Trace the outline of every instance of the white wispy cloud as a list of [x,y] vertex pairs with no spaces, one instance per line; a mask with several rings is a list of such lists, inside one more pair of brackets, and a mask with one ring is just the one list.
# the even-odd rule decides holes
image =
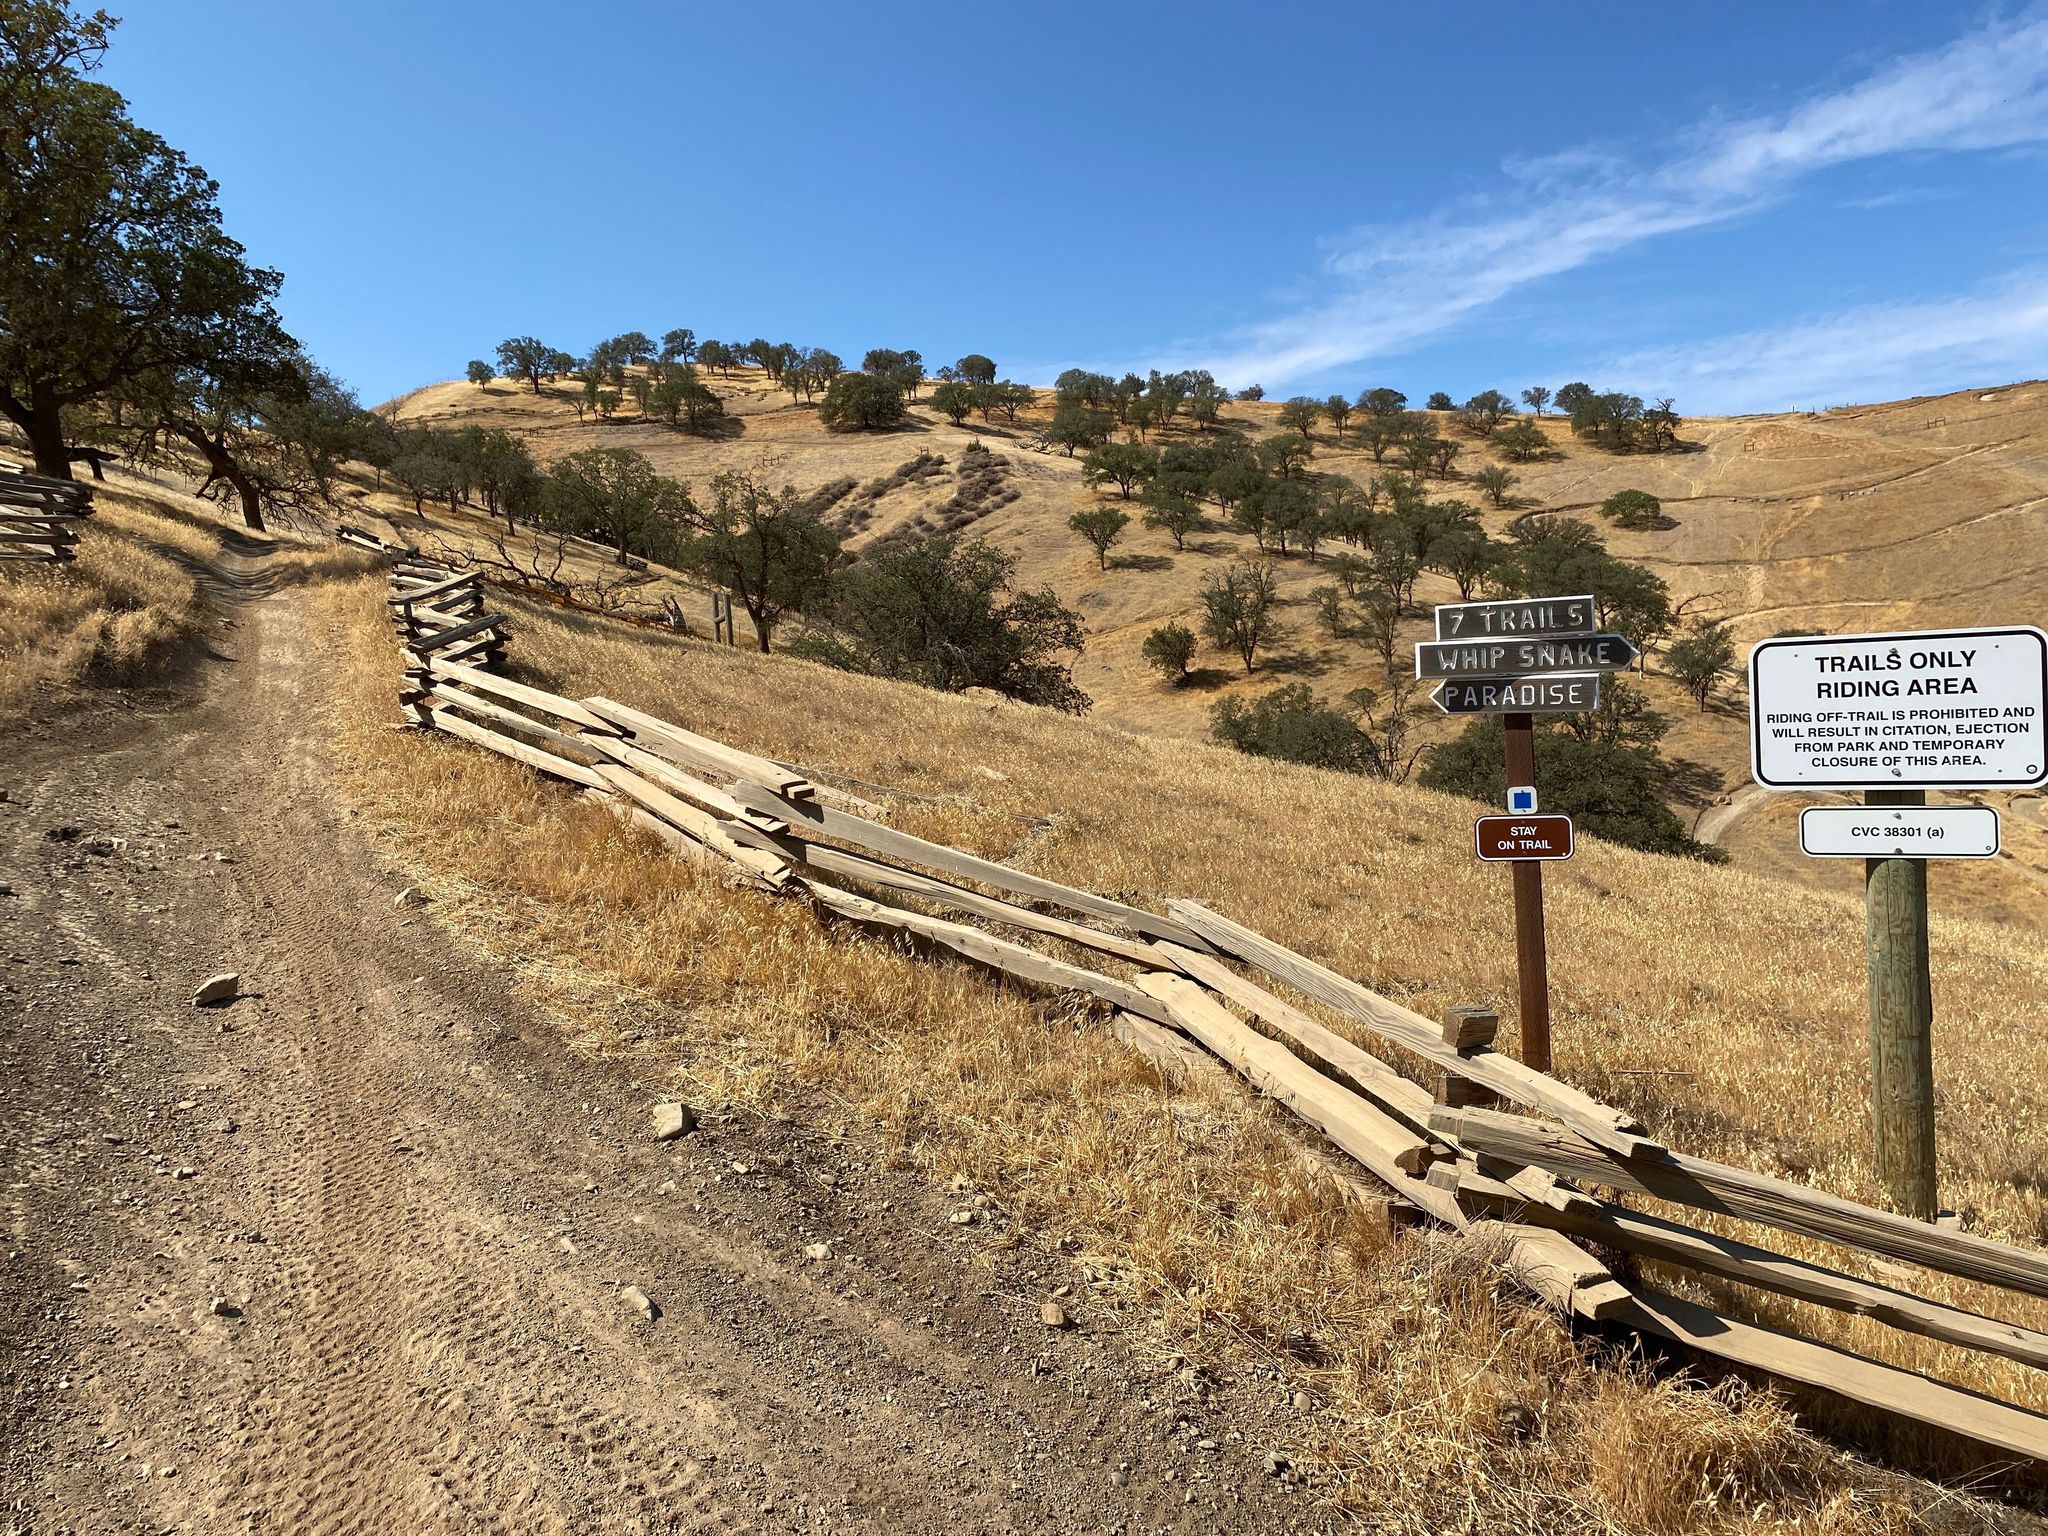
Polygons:
[[1244,330],[1198,362],[1227,380],[1278,382],[1409,349],[1532,283],[1589,265],[1651,239],[1728,223],[1781,200],[1803,178],[1846,163],[1905,153],[1983,151],[2048,142],[2048,15],[2038,5],[2019,20],[1994,22],[1932,52],[1905,57],[1846,89],[1815,96],[1777,114],[1694,125],[1662,159],[1645,163],[1591,145],[1505,165],[1500,187],[1407,222],[1361,226],[1330,242],[1322,267],[1323,299]]
[[1641,350],[1605,361],[1600,372],[1633,388],[1657,388],[1677,396],[1695,413],[1827,407],[2037,376],[2048,353],[2048,270],[2017,273],[1975,294],[1936,301],[1868,305],[1785,327],[1688,342],[1683,346]]

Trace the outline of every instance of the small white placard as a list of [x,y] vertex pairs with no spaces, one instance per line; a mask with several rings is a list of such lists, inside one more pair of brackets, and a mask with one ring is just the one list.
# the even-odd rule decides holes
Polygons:
[[1826,806],[1803,809],[1799,825],[1802,851],[1813,857],[1991,858],[2000,851],[2000,830],[1997,812],[1989,807]]

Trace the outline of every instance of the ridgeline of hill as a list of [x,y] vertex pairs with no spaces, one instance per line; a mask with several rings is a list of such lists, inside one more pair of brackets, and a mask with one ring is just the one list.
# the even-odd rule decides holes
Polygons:
[[[1864,631],[2039,620],[2048,561],[2048,385],[2039,382],[1818,413],[1687,419],[1679,452],[1619,455],[1576,439],[1560,417],[1532,418],[1546,444],[1542,456],[1521,463],[1444,423],[1464,450],[1448,481],[1431,481],[1432,492],[1473,502],[1497,537],[1525,518],[1572,516],[1597,524],[1614,554],[1656,571],[1689,614],[1726,618],[1740,646],[1789,629]],[[1235,658],[1204,646],[1189,684],[1169,688],[1139,654],[1146,634],[1172,620],[1198,627],[1200,581],[1254,544],[1217,515],[1179,551],[1167,534],[1141,528],[1136,506],[1084,481],[1081,459],[1038,446],[1050,396],[1011,423],[970,418],[958,427],[923,400],[895,431],[836,433],[752,368],[708,380],[724,398],[727,417],[715,436],[686,435],[634,415],[630,401],[612,421],[583,420],[575,405],[581,387],[565,379],[535,394],[518,381],[430,384],[381,408],[407,424],[503,427],[522,435],[542,462],[588,446],[632,447],[664,474],[700,485],[721,470],[772,466],[771,478],[832,500],[831,518],[854,549],[932,531],[969,531],[1019,555],[1025,584],[1048,583],[1086,619],[1088,644],[1074,671],[1100,718],[1163,736],[1205,737],[1214,703],[1301,680],[1330,700],[1385,679],[1378,659],[1358,637],[1333,638],[1316,620],[1314,591],[1332,581],[1328,560],[1293,555],[1277,560],[1284,634],[1248,677]],[[1702,711],[1653,659],[1643,683],[1670,722],[1665,754],[1690,768],[1680,815],[1744,866],[1828,889],[1855,889],[1860,865],[1802,858],[1792,824],[1799,798],[1748,794],[1745,698],[1733,676]],[[2040,796],[1984,796],[2004,813],[2007,854],[1991,864],[1938,864],[1936,902],[1969,915],[2038,921],[2048,916],[2048,820]],[[1314,429],[1310,474],[1344,474],[1362,483],[1388,468],[1325,424]],[[1135,515],[1106,570],[1067,523],[1073,512],[1111,503]],[[1629,488],[1660,498],[1664,525],[1631,531],[1599,516],[1603,499]],[[1230,402],[1220,424],[1260,440],[1283,434],[1279,402]],[[1498,507],[1469,478],[1483,464],[1503,463],[1515,478]],[[1415,589],[1418,606],[1458,598],[1450,579],[1428,571]],[[403,497],[367,496],[363,509],[396,514],[395,528],[417,523]],[[978,439],[999,461],[963,477],[961,452]],[[1183,426],[1148,434],[1155,446],[1196,436]],[[1426,618],[1408,618],[1401,645],[1426,635]],[[1452,727],[1429,720],[1423,730],[1440,740]]]

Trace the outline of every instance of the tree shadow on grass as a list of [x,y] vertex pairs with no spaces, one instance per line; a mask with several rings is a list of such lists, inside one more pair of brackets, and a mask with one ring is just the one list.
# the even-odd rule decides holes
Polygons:
[[1257,662],[1257,673],[1283,677],[1318,677],[1329,671],[1329,662],[1320,656],[1301,652],[1294,652],[1276,655],[1262,655]]
[[1154,573],[1173,568],[1175,561],[1171,556],[1156,554],[1128,554],[1111,560],[1112,568]]
[[1184,691],[1213,691],[1231,682],[1238,674],[1221,667],[1192,667],[1178,686]]
[[1726,782],[1721,772],[1703,763],[1689,759],[1673,757],[1666,761],[1670,776],[1669,786],[1672,797],[1688,807],[1703,808],[1714,803],[1720,798]]

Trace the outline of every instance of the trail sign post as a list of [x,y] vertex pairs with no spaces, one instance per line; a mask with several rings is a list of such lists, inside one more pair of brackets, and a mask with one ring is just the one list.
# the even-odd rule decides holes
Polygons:
[[[1591,594],[1440,605],[1435,610],[1435,641],[1417,644],[1416,677],[1439,680],[1430,697],[1447,715],[1502,715],[1511,811],[1534,812],[1536,800],[1533,714],[1586,712],[1599,707],[1601,674],[1629,666],[1639,652],[1624,636],[1596,633],[1597,605]],[[1566,816],[1483,817],[1475,829],[1475,850],[1481,859],[1511,862],[1515,911],[1521,1059],[1536,1070],[1550,1070],[1551,1045],[1542,890],[1542,861],[1571,855],[1571,823]]]
[[[1986,808],[1926,808],[1927,788],[2026,788],[2048,783],[2048,636],[2035,627],[1780,638],[1755,645],[1749,664],[1753,778],[1766,789],[1862,789],[1867,795],[1860,822],[1854,808],[1810,807],[1801,817],[1802,847],[1818,856],[1865,856],[1867,970],[1874,1134],[1879,1172],[1899,1208],[1924,1219],[1937,1214],[1926,859],[1944,856],[1989,857],[1997,848],[1996,816]],[[1985,845],[1982,817],[1991,816],[1988,850],[1956,855],[1948,850]],[[1856,850],[1859,835],[1876,846]]]

